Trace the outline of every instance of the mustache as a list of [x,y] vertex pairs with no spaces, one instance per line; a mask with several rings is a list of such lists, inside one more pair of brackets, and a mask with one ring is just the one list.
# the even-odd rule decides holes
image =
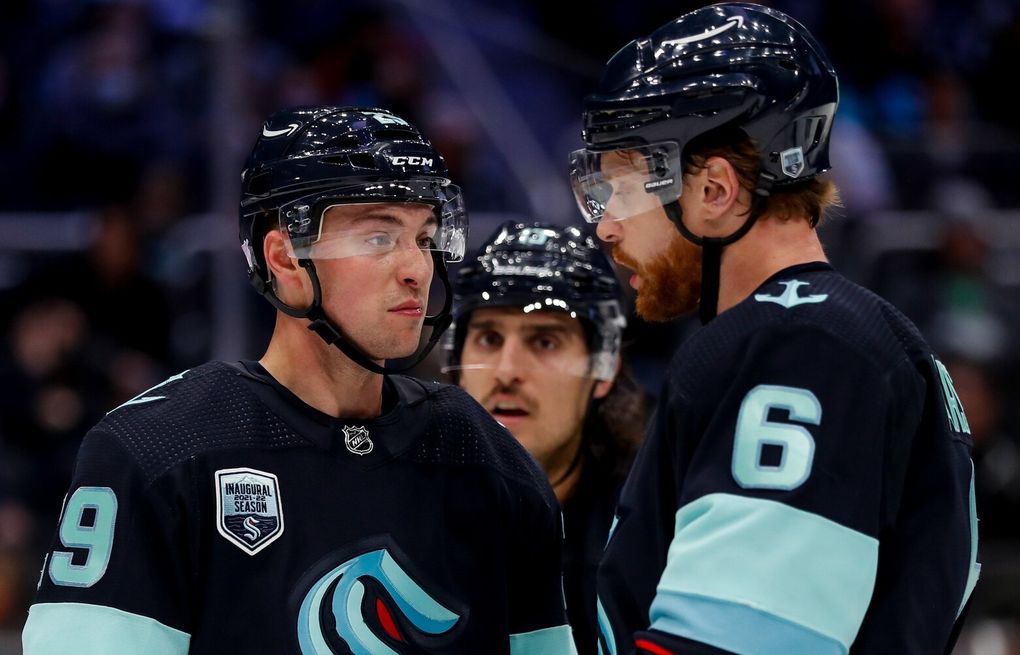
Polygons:
[[617,245],[611,249],[611,258],[618,264],[636,272],[639,270],[639,266],[638,262],[624,251]]
[[497,383],[492,390],[483,396],[481,404],[487,408],[495,395],[502,395],[511,396],[518,400],[523,407],[530,413],[537,405],[536,400],[527,394],[523,393],[515,383],[509,385]]

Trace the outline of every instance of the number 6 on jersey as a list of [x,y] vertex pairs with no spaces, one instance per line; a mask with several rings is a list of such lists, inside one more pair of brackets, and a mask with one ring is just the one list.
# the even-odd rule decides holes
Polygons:
[[[768,421],[769,411],[774,408],[789,411],[789,420],[820,426],[822,411],[817,397],[810,390],[783,386],[759,385],[748,392],[741,404],[737,418],[732,465],[733,477],[741,487],[784,490],[792,490],[803,484],[809,478],[814,456],[815,442],[808,430],[802,426]],[[765,445],[781,448],[778,464],[763,464],[762,459]]]

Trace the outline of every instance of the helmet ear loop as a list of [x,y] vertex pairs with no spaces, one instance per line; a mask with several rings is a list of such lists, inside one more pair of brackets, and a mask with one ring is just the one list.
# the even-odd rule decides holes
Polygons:
[[721,255],[724,247],[738,240],[748,233],[763,211],[774,180],[768,175],[760,175],[757,186],[752,194],[751,208],[746,220],[736,231],[725,237],[705,237],[696,235],[687,228],[682,219],[682,211],[678,199],[662,204],[667,216],[685,239],[702,248],[702,265],[701,298],[699,304],[699,318],[702,325],[706,324],[717,315],[721,268]]
[[433,349],[452,320],[450,311],[452,292],[445,263],[438,251],[432,251],[433,262],[444,286],[446,297],[443,307],[438,314],[426,318],[424,322],[432,327],[432,332],[429,339],[408,364],[398,367],[387,368],[377,364],[361,351],[349,338],[344,336],[337,325],[327,317],[321,305],[321,287],[313,261],[309,259],[300,259],[299,264],[306,269],[313,287],[313,304],[299,316],[311,319],[308,329],[319,335],[327,344],[335,346],[350,359],[363,368],[377,374],[399,373],[414,367],[422,361]]
[[298,263],[303,267],[311,270],[310,276],[313,283],[313,301],[309,307],[302,309],[288,305],[277,296],[272,284],[261,277],[256,270],[251,271],[249,276],[258,293],[262,295],[278,310],[290,316],[297,318],[308,318],[314,310],[319,307],[321,300],[321,292],[317,277],[314,273],[314,266],[310,260],[302,259]]
[[590,437],[601,400],[594,396],[596,383],[592,387],[586,407],[585,415],[581,427],[581,437],[578,448],[567,469],[554,481],[550,481],[550,486],[554,488],[567,480],[582,464],[590,447]]
[[[568,479],[583,463],[591,447],[591,436],[594,432],[597,417],[603,398],[595,398],[595,391],[600,380],[595,379],[588,396],[584,418],[582,422],[581,437],[578,449],[564,473],[555,481],[550,481],[550,485],[554,488]],[[583,321],[582,324],[586,332],[591,330],[592,334],[587,335],[586,340],[590,353],[595,346],[594,341],[598,330],[595,326]]]
[[453,293],[452,286],[449,280],[448,270],[440,251],[432,250],[431,254],[434,264],[434,269],[444,288],[444,304],[437,314],[425,317],[424,324],[432,329],[429,339],[420,354],[411,365],[400,370],[405,370],[419,363],[435,346],[439,341],[442,335],[450,326],[453,320],[452,311],[452,301]]
[[314,332],[328,344],[336,347],[359,366],[374,373],[383,374],[389,372],[384,367],[380,366],[370,359],[342,333],[337,325],[326,316],[321,304],[321,286],[314,263],[311,259],[303,258],[298,260],[300,266],[306,270],[313,287],[313,300],[311,305],[300,317],[308,318],[310,322],[308,329]]
[[[423,324],[436,328],[440,334],[447,328],[452,320],[452,299],[453,293],[446,264],[438,250],[432,250],[431,253],[434,265],[434,269],[443,285],[444,291],[444,304],[437,314],[425,317]],[[442,321],[445,321],[445,325],[438,327]]]

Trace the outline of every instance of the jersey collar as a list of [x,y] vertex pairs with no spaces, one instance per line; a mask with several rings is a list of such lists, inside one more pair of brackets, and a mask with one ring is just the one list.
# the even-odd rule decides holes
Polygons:
[[290,427],[317,447],[327,450],[335,447],[346,451],[344,430],[365,429],[373,440],[372,452],[362,456],[351,453],[358,463],[370,466],[378,465],[406,451],[424,431],[428,409],[425,401],[428,395],[424,387],[414,379],[401,376],[383,376],[383,412],[379,417],[365,418],[351,418],[333,417],[307,404],[277,380],[257,361],[244,360],[238,364],[241,377],[249,381],[251,388],[262,401]]

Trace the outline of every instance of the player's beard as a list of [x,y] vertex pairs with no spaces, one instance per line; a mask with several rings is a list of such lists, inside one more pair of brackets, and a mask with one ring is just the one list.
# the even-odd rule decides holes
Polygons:
[[618,247],[613,248],[612,256],[616,262],[636,272],[642,280],[637,293],[635,306],[639,315],[647,321],[666,322],[691,312],[696,308],[700,299],[702,249],[674,232],[666,251],[643,267]]

